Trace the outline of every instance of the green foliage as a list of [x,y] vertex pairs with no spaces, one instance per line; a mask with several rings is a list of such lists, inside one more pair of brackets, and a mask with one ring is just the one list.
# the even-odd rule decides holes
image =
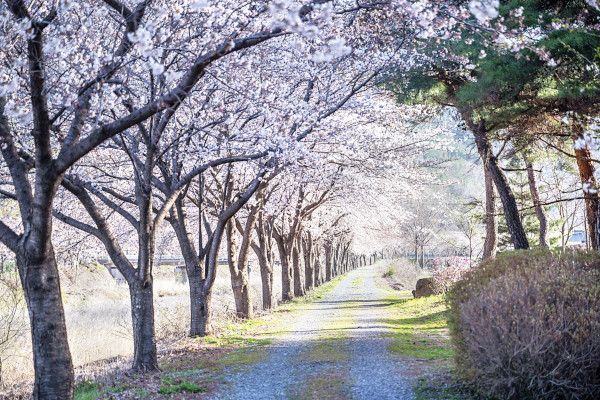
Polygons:
[[446,98],[444,85],[432,78],[428,76],[420,70],[413,70],[409,75],[397,80],[389,80],[383,84],[384,87],[394,92],[399,103],[412,105],[416,104],[437,105],[441,100]]
[[[519,118],[532,119],[551,125],[547,112],[552,108],[569,109],[593,114],[600,99],[600,83],[596,70],[600,60],[600,37],[597,33],[598,13],[583,0],[568,0],[557,2],[525,0],[501,1],[500,14],[509,31],[531,32],[528,36],[531,41],[521,50],[511,49],[513,38],[508,33],[509,39],[503,43],[497,40],[498,32],[467,29],[460,23],[455,26],[462,40],[415,41],[416,51],[424,55],[424,61],[409,71],[399,70],[396,76],[383,85],[395,93],[399,102],[407,104],[452,104],[466,110],[471,110],[475,120],[482,118],[496,131],[503,128],[523,130],[530,121],[520,121]],[[522,7],[522,20],[510,14]],[[575,25],[574,29],[559,28]]]
[[163,394],[170,394],[182,392],[198,393],[202,393],[207,391],[206,387],[198,386],[197,384],[190,382],[184,380],[177,384],[172,377],[165,377],[163,380],[163,386],[159,389],[158,393]]
[[74,400],[94,400],[104,398],[106,394],[111,394],[120,393],[125,391],[129,389],[129,386],[123,385],[119,385],[106,388],[102,388],[98,383],[88,379],[76,383],[74,393]]
[[485,262],[455,285],[447,295],[447,301],[450,307],[449,321],[452,341],[456,349],[455,354],[457,370],[461,378],[478,389],[483,394],[500,398],[529,399],[547,398],[576,399],[591,399],[600,389],[600,359],[596,356],[600,345],[600,255],[595,252],[568,252],[563,254],[538,249],[506,253]]
[[136,389],[135,392],[136,397],[139,398],[145,398],[149,396],[150,396],[150,394],[147,390],[141,389]]
[[415,299],[399,298],[389,298],[391,305],[389,314],[391,318],[384,321],[391,328],[393,340],[389,345],[388,349],[391,353],[433,360],[446,360],[452,357],[452,349],[448,344],[445,335],[447,328],[447,311],[441,295]]
[[77,383],[75,387],[74,394],[74,400],[95,400],[100,396],[100,392],[99,385],[95,382],[91,380],[86,379]]
[[394,276],[396,272],[395,269],[396,268],[390,267],[387,271],[382,274],[382,277],[385,278],[389,277]]

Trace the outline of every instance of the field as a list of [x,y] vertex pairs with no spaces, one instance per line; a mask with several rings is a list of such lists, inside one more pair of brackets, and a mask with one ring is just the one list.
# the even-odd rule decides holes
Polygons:
[[[93,266],[62,270],[61,283],[70,345],[77,380],[92,378],[112,370],[128,368],[133,352],[129,292],[126,284],[117,284],[105,268]],[[15,273],[6,272],[2,275],[4,283],[1,287],[4,292],[0,322],[2,332],[8,332],[9,326],[13,334],[0,342],[0,355],[2,359],[2,379],[6,390],[29,389],[33,378],[33,364],[27,316],[21,291],[14,289],[17,278]],[[177,282],[172,267],[159,266],[153,271],[154,276],[156,331],[159,350],[164,352],[177,340],[186,337],[189,325],[189,293],[187,284]],[[228,266],[220,265],[212,297],[216,331],[223,331],[234,318],[235,311]],[[250,275],[255,311],[260,314],[261,310],[260,273],[258,266],[252,266]],[[274,292],[276,297],[280,297],[281,289],[280,279],[274,279]],[[280,271],[275,265],[275,277],[280,277]]]

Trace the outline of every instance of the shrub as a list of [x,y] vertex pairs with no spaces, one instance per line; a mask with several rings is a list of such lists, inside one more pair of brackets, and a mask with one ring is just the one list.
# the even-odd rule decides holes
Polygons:
[[473,269],[474,265],[473,261],[469,258],[463,257],[450,257],[446,258],[437,258],[433,260],[433,274],[432,278],[435,289],[438,293],[445,293],[457,282],[462,279],[462,276]]
[[600,270],[600,254],[591,252],[571,252],[560,254],[538,250],[514,252],[500,256],[495,260],[485,262],[478,268],[466,274],[447,294],[450,311],[449,320],[452,340],[456,348],[456,363],[459,376],[483,394],[505,399],[593,399],[600,393]]
[[396,272],[394,268],[392,267],[390,267],[386,272],[382,274],[382,277],[385,278],[389,277],[394,276]]

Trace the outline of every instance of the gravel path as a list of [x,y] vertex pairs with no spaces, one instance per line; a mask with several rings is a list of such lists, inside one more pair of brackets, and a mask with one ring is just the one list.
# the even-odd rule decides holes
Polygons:
[[352,271],[324,298],[315,302],[298,316],[295,321],[284,334],[268,347],[265,361],[245,367],[225,377],[226,383],[214,399],[274,400],[295,399],[413,399],[412,387],[413,381],[407,370],[406,362],[388,353],[387,348],[390,339],[385,337],[386,329],[382,322],[386,317],[386,307],[385,292],[376,287],[374,276],[381,268],[376,264]]

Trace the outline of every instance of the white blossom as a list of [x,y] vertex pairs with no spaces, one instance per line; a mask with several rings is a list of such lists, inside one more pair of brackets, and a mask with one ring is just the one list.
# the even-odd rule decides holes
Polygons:
[[471,12],[480,23],[485,23],[490,20],[495,18],[498,16],[499,0],[471,0],[469,3],[469,9]]
[[191,2],[189,6],[192,11],[197,12],[201,11],[207,7],[209,6],[209,4],[208,0],[195,0]]

